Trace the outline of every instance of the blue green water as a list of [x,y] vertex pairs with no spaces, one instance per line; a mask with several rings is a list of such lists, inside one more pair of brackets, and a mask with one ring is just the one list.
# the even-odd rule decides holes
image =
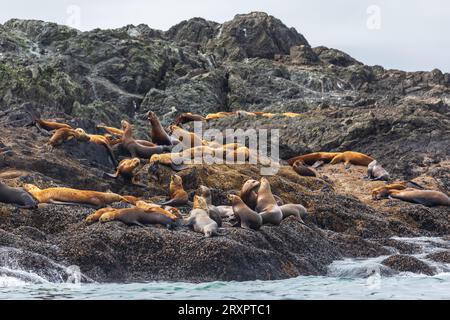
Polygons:
[[402,241],[413,243],[422,247],[422,251],[414,256],[426,262],[437,270],[437,274],[433,276],[420,275],[409,273],[396,273],[379,263],[387,256],[367,259],[346,259],[333,262],[328,269],[328,276],[303,276],[291,279],[272,281],[222,282],[214,282],[197,284],[177,282],[119,283],[106,284],[98,283],[83,284],[77,283],[55,283],[26,272],[22,270],[13,270],[9,273],[0,273],[0,299],[328,299],[450,299],[450,264],[441,263],[430,261],[425,257],[428,253],[446,250],[450,249],[450,243],[437,238],[398,238]]

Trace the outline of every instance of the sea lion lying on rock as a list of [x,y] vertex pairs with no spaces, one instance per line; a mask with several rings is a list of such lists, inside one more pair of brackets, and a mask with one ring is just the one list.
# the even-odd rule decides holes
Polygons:
[[131,208],[119,209],[115,209],[108,211],[104,212],[98,220],[102,223],[113,221],[120,221],[126,224],[131,225],[137,225],[143,227],[148,224],[160,224],[165,226],[168,228],[173,228],[177,226],[176,221],[163,214],[154,211],[150,211],[136,207]]
[[13,204],[21,208],[28,209],[37,208],[38,203],[27,191],[22,188],[16,188],[10,187],[0,181],[0,202],[5,203]]
[[399,199],[408,202],[420,204],[430,207],[437,206],[450,206],[450,197],[442,192],[433,190],[420,190],[409,188],[408,189],[400,190],[392,189],[387,191],[382,194],[383,197],[387,197]]
[[369,156],[362,153],[350,151],[345,151],[335,156],[330,162],[331,165],[338,164],[336,163],[344,162],[345,166],[345,168],[349,168],[350,164],[362,166],[368,166],[374,159]]

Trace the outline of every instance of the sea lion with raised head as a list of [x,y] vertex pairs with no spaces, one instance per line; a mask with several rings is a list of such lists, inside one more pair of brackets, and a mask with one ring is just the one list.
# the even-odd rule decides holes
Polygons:
[[150,136],[153,142],[157,144],[158,145],[168,145],[166,146],[174,145],[178,143],[178,140],[177,140],[172,137],[170,137],[164,129],[160,122],[158,117],[157,116],[152,110],[147,113],[147,117],[151,125]]
[[256,180],[252,179],[250,179],[245,182],[241,188],[239,195],[240,197],[243,201],[249,208],[253,210],[256,208],[257,200],[257,192],[259,185],[260,187],[260,182]]
[[208,213],[211,219],[212,219],[218,224],[218,228],[222,226],[222,222],[221,213],[219,209],[215,206],[212,203],[212,198],[211,189],[203,185],[200,185],[197,190],[197,194],[205,199],[207,203]]
[[171,178],[169,187],[170,199],[171,200],[169,200],[158,204],[162,205],[183,206],[188,204],[189,202],[189,197],[186,191],[185,190],[184,191],[182,178],[178,175],[175,174],[171,176]]
[[61,187],[42,189],[32,184],[26,184],[22,187],[28,192],[40,203],[47,203],[71,205],[85,204],[97,207],[102,207],[115,202],[120,202],[135,203],[136,198],[132,196],[122,196],[118,194],[107,192],[102,192],[86,190],[81,190]]
[[263,177],[260,181],[260,185],[257,194],[257,200],[256,211],[262,216],[263,220],[263,224],[269,223],[275,225],[279,225],[283,219],[283,215],[281,210],[276,201],[271,191],[271,188],[268,180]]
[[317,162],[319,161],[323,161],[324,163],[328,163],[334,158],[338,155],[342,153],[340,152],[316,152],[312,153],[306,154],[303,155],[294,157],[287,160],[288,164],[292,166],[294,162],[298,160],[302,160],[304,164],[309,165],[313,165]]
[[194,231],[199,233],[203,233],[206,237],[210,237],[214,235],[219,235],[218,230],[218,225],[214,220],[210,218],[205,198],[202,197],[195,194],[194,199],[194,204],[189,216],[185,221],[185,225],[193,227]]
[[314,177],[316,177],[316,175],[315,171],[309,168],[304,164],[303,160],[298,160],[293,163],[292,167],[295,172],[301,176]]
[[136,142],[136,141],[132,136],[132,125],[126,121],[122,119],[122,128],[124,132],[121,145],[130,153],[133,158],[137,157],[142,158],[150,158],[154,154],[160,154],[171,150],[171,147],[167,146],[160,146],[150,147],[142,145]]
[[241,228],[255,230],[259,230],[263,223],[263,219],[261,215],[256,212],[248,207],[242,200],[239,196],[231,194],[227,196],[231,202],[233,211],[235,216],[238,220],[240,224]]
[[28,209],[37,208],[38,203],[27,191],[22,188],[16,188],[10,187],[0,181],[0,202],[12,204],[24,209]]
[[350,163],[351,164],[361,166],[368,166],[374,159],[371,157],[362,153],[351,151],[345,151],[340,154],[336,155],[330,162],[331,165],[338,164],[336,163],[344,162],[346,168],[349,168]]
[[408,202],[419,204],[430,207],[437,206],[450,206],[450,197],[442,192],[433,190],[420,190],[410,188],[402,190],[391,189],[381,195],[384,197],[389,197],[394,198]]
[[161,213],[154,211],[150,211],[136,207],[132,207],[134,208],[116,209],[103,213],[99,219],[100,222],[103,223],[113,221],[120,221],[128,225],[137,225],[143,227],[148,224],[159,224],[167,227],[168,228],[173,228],[177,225],[176,221]]
[[373,160],[368,166],[367,171],[367,178],[372,181],[381,180],[387,181],[390,180],[390,174],[379,164],[378,164],[377,160]]

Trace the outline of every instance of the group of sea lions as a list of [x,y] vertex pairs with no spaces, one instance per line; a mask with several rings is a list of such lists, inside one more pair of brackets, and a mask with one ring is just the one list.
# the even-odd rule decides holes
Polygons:
[[[333,165],[339,163],[344,162],[346,170],[350,165],[367,166],[367,176],[363,178],[373,181],[384,181],[389,182],[391,178],[390,174],[373,158],[365,154],[352,151],[347,151],[343,152],[316,152],[303,155],[288,159],[287,161],[298,174],[302,176],[311,176],[316,177],[316,172],[309,167],[317,168],[326,163]],[[411,181],[403,181],[390,184],[373,189],[372,194],[372,200],[379,200],[385,198],[393,198],[413,203],[421,204],[427,206],[450,206],[450,197],[442,192],[435,190],[426,190],[420,185]]]
[[[21,188],[12,188],[0,181],[0,202],[11,203],[23,208],[36,208],[39,203],[92,206],[97,210],[86,218],[87,222],[106,222],[116,220],[135,225],[160,224],[171,228],[178,227],[189,227],[207,237],[221,234],[219,231],[224,221],[245,229],[259,230],[264,224],[279,225],[284,218],[294,216],[303,224],[302,217],[307,214],[306,208],[300,204],[284,204],[282,199],[272,193],[269,182],[266,178],[246,180],[238,194],[230,193],[226,196],[230,205],[213,205],[211,190],[206,186],[200,186],[191,203],[188,193],[184,190],[182,178],[176,174],[172,174],[169,188],[169,200],[158,203],[128,195],[60,187],[43,189],[31,184],[26,184]],[[239,115],[243,112],[219,113],[203,117],[185,113],[166,131],[161,124],[156,114],[150,111],[147,115],[151,128],[149,132],[151,141],[134,139],[133,134],[133,125],[125,120],[121,120],[121,129],[101,124],[96,127],[105,131],[104,135],[86,133],[82,128],[74,128],[67,124],[41,119],[39,114],[27,107],[34,123],[41,132],[49,132],[51,136],[47,144],[51,149],[69,140],[94,143],[105,147],[115,167],[115,173],[105,173],[106,176],[116,179],[120,177],[138,187],[148,187],[139,181],[137,174],[141,165],[141,159],[145,159],[150,165],[150,172],[158,173],[158,165],[166,165],[177,171],[184,169],[183,160],[206,155],[228,159],[248,159],[252,150],[238,143],[222,144],[205,140],[193,133],[182,128],[181,124],[191,121],[200,121],[214,119],[235,114]],[[343,152],[317,152],[303,155],[286,160],[296,173],[303,176],[317,176],[315,169],[325,164],[332,165],[343,162],[347,170],[352,165],[367,166],[367,180],[391,181],[390,175],[375,159],[362,153],[351,151]],[[412,182],[389,183],[372,191],[373,200],[389,197],[428,206],[445,205],[450,207],[450,198],[442,192],[433,190],[425,190],[419,185]],[[192,205],[192,209],[187,217],[183,217],[177,207]],[[127,155],[118,162],[113,149],[120,149]],[[109,205],[116,202],[123,202],[131,206],[127,208],[113,208]],[[173,148],[180,144],[185,148],[179,152],[173,152]],[[268,116],[268,114],[253,112],[250,116]],[[284,116],[295,117],[300,115],[286,112]],[[178,164],[173,161],[178,158],[182,160]]]

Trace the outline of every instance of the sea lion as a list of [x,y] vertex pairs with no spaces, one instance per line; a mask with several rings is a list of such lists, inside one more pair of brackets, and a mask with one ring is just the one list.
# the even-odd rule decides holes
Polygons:
[[338,155],[342,153],[340,152],[316,152],[312,153],[306,154],[300,156],[294,157],[287,160],[288,164],[292,166],[294,162],[298,160],[302,160],[306,165],[313,165],[318,161],[323,161],[324,163],[328,163],[334,158]]
[[231,220],[235,219],[234,213],[232,207],[233,206],[225,205],[216,206],[216,207],[220,215],[221,219],[227,220]]
[[100,222],[103,223],[113,221],[120,221],[126,224],[131,225],[137,225],[143,227],[147,224],[160,224],[170,228],[176,227],[176,221],[172,219],[165,215],[158,212],[152,212],[136,207],[132,207],[134,208],[116,209],[103,213],[99,219]]
[[420,190],[410,188],[402,190],[391,189],[381,195],[384,197],[389,197],[399,199],[408,202],[420,204],[430,207],[435,206],[450,206],[450,197],[442,192],[433,190]]
[[[176,211],[172,210],[176,208],[167,208],[170,210],[166,210],[166,207],[162,208],[159,204],[150,203],[141,200],[136,202],[136,207],[143,209],[149,212],[157,212],[167,216],[168,217],[174,220],[175,220],[181,217],[180,213]],[[176,214],[174,213],[172,212],[176,212]]]
[[40,203],[67,204],[65,205],[84,204],[91,205],[97,207],[103,207],[110,203],[119,202],[135,203],[135,197],[129,196],[122,196],[114,193],[110,193],[86,190],[82,190],[60,187],[43,189],[31,184],[26,184],[22,187],[28,192]]
[[196,193],[200,196],[204,198],[205,198],[207,205],[209,217],[214,220],[218,225],[218,227],[222,227],[222,222],[221,213],[219,209],[215,206],[212,203],[212,198],[211,189],[201,184],[198,188]]
[[106,176],[116,179],[120,176],[124,178],[126,182],[129,182],[134,185],[142,187],[148,187],[138,182],[138,178],[136,170],[140,165],[140,159],[138,158],[133,158],[131,159],[123,159],[119,164],[117,167],[115,174],[113,174],[105,173]]
[[165,145],[169,146],[174,145],[178,143],[178,140],[173,138],[169,136],[162,126],[159,120],[159,119],[154,112],[150,111],[147,113],[147,117],[151,125],[150,136],[153,142],[157,144],[158,145]]
[[378,164],[377,160],[373,160],[368,166],[367,173],[367,178],[372,181],[381,180],[387,181],[390,180],[390,176],[388,172],[380,165]]
[[124,132],[121,145],[130,153],[133,158],[137,157],[142,158],[150,158],[154,154],[161,154],[172,149],[168,146],[160,146],[150,147],[142,145],[136,142],[136,141],[132,136],[132,125],[126,121],[122,119],[122,128]]
[[208,114],[205,118],[205,120],[209,121],[210,120],[218,119],[230,116],[231,115],[236,114],[233,112],[216,112],[218,113],[214,113]]
[[185,190],[184,191],[182,178],[178,175],[175,174],[171,176],[170,187],[169,185],[170,200],[166,201],[158,204],[163,205],[183,206],[188,204],[189,202],[189,198],[187,193]]
[[204,121],[206,120],[205,117],[201,116],[202,115],[193,114],[189,112],[187,113],[183,113],[179,116],[177,117],[175,123],[173,123],[177,126],[194,121]]
[[183,165],[184,158],[182,153],[167,153],[163,154],[156,154],[151,156],[149,161],[150,167],[150,169],[155,175],[157,171],[157,165],[160,164],[167,166],[169,166],[175,171],[180,171],[185,169],[189,167],[187,165]]
[[250,151],[247,147],[243,146],[244,147],[240,147],[235,150],[231,150],[226,154],[225,158],[227,162],[238,163],[244,163],[248,161],[250,157]]
[[[107,126],[103,124],[99,125],[97,125],[97,128],[101,128],[108,132],[110,135],[107,134],[103,135],[109,142],[111,146],[122,142],[121,138],[122,136],[124,132],[123,130],[112,127]],[[142,140],[136,139],[135,141],[140,144],[144,146],[152,147],[157,146],[155,143],[146,140]],[[121,137],[119,138],[114,140],[112,136],[116,136]]]
[[19,207],[24,209],[28,209],[37,208],[38,203],[27,191],[22,188],[16,188],[10,187],[0,181],[0,202],[5,203],[13,204]]
[[230,194],[226,197],[231,201],[232,205],[232,209],[235,215],[240,223],[241,228],[255,230],[259,230],[263,223],[263,217],[259,214],[248,207],[242,200],[239,196]]
[[102,208],[87,216],[85,220],[86,222],[91,223],[97,222],[104,213],[116,210],[118,210],[119,209],[108,207],[104,208]]
[[108,126],[104,124],[100,124],[100,125],[95,126],[100,129],[103,129],[110,134],[118,136],[122,136],[124,132],[122,129],[120,129],[113,127]]
[[32,109],[31,105],[26,103],[24,107],[26,112],[31,116],[32,120],[32,124],[35,124],[37,128],[41,131],[43,129],[47,131],[53,131],[59,129],[65,128],[68,129],[72,129],[72,127],[68,124],[56,122],[55,121],[43,120],[40,115],[36,110]]
[[425,189],[421,185],[416,183],[412,181],[403,181],[401,182],[397,182],[390,184],[384,185],[373,189],[372,192],[372,199],[374,200],[378,200],[382,198],[384,198],[388,196],[388,191],[391,190],[403,190],[408,188],[412,188]]
[[343,162],[345,163],[345,167],[348,168],[350,164],[362,166],[368,166],[374,159],[369,156],[362,153],[350,151],[345,151],[340,154],[336,155],[330,162],[331,166],[338,163]]
[[260,185],[259,181],[252,179],[250,179],[245,182],[241,188],[239,195],[239,196],[248,207],[253,210],[256,208],[257,202],[257,189]]
[[316,175],[315,171],[309,168],[304,164],[303,160],[300,159],[300,160],[295,161],[292,166],[293,170],[298,174],[301,176],[316,177]]
[[257,194],[258,194],[257,199],[256,211],[261,214],[263,220],[263,224],[269,223],[275,225],[279,225],[283,219],[283,215],[281,210],[276,201],[271,191],[271,188],[268,180],[263,177],[260,181],[260,185]]
[[185,148],[193,148],[199,146],[207,146],[208,144],[206,141],[202,140],[199,136],[192,132],[185,130],[178,126],[174,125],[169,126],[172,137],[176,138],[184,147]]
[[202,233],[207,237],[210,237],[214,235],[219,235],[218,230],[218,226],[216,222],[210,218],[208,214],[208,210],[205,198],[195,195],[194,200],[193,210],[191,210],[189,217],[185,221],[185,226],[192,226],[195,232]]
[[75,139],[82,141],[88,141],[89,138],[85,135],[80,134],[80,132],[74,129],[70,128],[61,128],[56,130],[50,139],[47,143],[47,145],[51,148],[53,148],[60,145],[65,142],[70,140]]
[[280,207],[283,215],[283,219],[293,215],[302,220],[302,216],[303,217],[307,215],[307,211],[305,207],[303,205],[299,204],[286,204],[281,206]]

